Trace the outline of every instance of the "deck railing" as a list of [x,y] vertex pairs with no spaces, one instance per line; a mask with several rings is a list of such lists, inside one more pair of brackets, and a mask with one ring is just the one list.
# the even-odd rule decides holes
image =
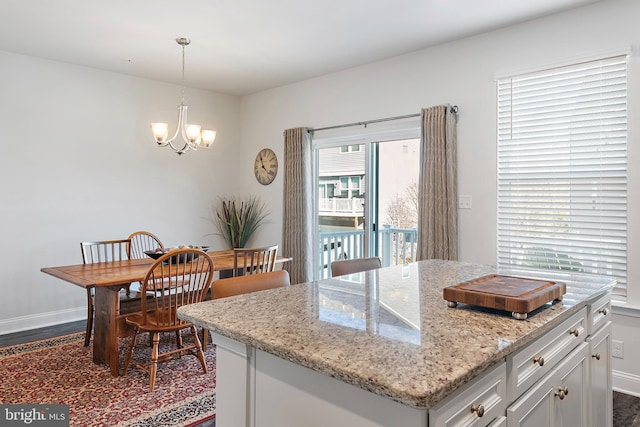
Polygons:
[[319,212],[321,215],[344,214],[363,214],[364,210],[363,202],[363,198],[319,198]]
[[[340,259],[360,258],[364,256],[364,230],[347,230],[345,231],[319,232],[319,239],[320,250],[318,263],[319,278],[326,278],[331,276],[331,262]],[[389,266],[409,263],[415,261],[417,242],[417,228],[396,228],[389,225],[383,225],[380,231],[380,238],[378,252],[381,258],[383,266]]]

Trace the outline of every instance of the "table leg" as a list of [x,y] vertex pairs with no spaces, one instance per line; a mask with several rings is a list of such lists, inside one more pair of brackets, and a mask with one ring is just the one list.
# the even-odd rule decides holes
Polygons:
[[117,317],[119,313],[119,291],[121,286],[115,287],[104,287],[100,286],[95,289],[94,337],[93,346],[93,362],[97,364],[106,363],[110,368],[111,376],[119,376],[118,330]]

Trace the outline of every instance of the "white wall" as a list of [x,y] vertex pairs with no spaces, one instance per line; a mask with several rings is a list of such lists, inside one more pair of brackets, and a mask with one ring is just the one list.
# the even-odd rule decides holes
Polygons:
[[[251,175],[251,167],[255,153],[262,147],[271,147],[282,157],[283,129],[304,126],[315,128],[419,112],[420,108],[445,103],[457,104],[460,109],[458,128],[459,193],[473,196],[473,209],[459,211],[460,259],[466,261],[495,264],[496,236],[496,130],[495,76],[553,66],[606,53],[635,49],[629,64],[629,185],[628,189],[629,213],[629,302],[640,307],[640,272],[635,261],[640,251],[640,171],[634,165],[640,164],[640,124],[637,120],[640,101],[640,61],[637,56],[640,43],[640,26],[636,23],[640,12],[640,3],[636,0],[610,0],[579,9],[425,50],[245,97],[241,100],[241,138],[239,175],[243,189],[259,193],[272,200],[276,226],[262,232],[263,243],[281,239],[282,179],[279,175],[272,186],[262,188]],[[614,327],[614,338],[627,342],[625,360],[614,359],[614,369],[640,379],[640,366],[632,362],[640,357],[640,349],[632,344],[633,334],[640,326],[639,318],[618,314],[616,323],[626,327]],[[640,381],[631,381],[640,394]]]
[[181,93],[181,87],[87,68],[0,52],[0,128],[2,143],[0,155],[0,255],[2,275],[0,282],[0,333],[86,318],[86,293],[83,289],[41,273],[39,268],[82,263],[79,241],[125,238],[135,230],[144,229],[154,232],[167,244],[210,244],[222,247],[217,237],[204,235],[216,231],[208,218],[215,195],[227,190],[234,171],[235,148],[238,143],[239,98],[205,91],[187,91],[191,121],[218,129],[217,140],[213,148],[179,156],[168,148],[158,149],[150,133],[150,121],[167,121],[174,130]]

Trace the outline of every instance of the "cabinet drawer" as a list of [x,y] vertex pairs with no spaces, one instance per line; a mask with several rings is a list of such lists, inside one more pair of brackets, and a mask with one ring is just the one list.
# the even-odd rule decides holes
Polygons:
[[507,358],[507,366],[509,382],[508,386],[509,398],[511,402],[515,400],[554,367],[563,358],[582,342],[584,342],[587,335],[587,311],[585,307],[525,347]]
[[588,306],[588,315],[589,335],[593,334],[609,320],[611,319],[611,299],[610,294],[607,294],[598,299],[593,303]]
[[464,386],[452,395],[429,410],[429,427],[487,426],[494,420],[504,415],[507,406],[506,395],[506,364],[502,362],[486,374]]

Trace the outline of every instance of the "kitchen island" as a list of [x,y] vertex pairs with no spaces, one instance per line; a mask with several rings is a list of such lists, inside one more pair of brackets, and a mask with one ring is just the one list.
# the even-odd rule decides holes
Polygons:
[[[532,273],[497,271],[493,267],[467,263],[432,260],[394,267],[181,307],[179,317],[211,330],[217,349],[217,421],[222,426],[367,426],[506,425],[507,417],[515,420],[510,425],[535,425],[547,412],[550,419],[558,414],[552,399],[573,405],[568,417],[584,425],[594,425],[593,397],[589,395],[592,346],[600,344],[598,359],[609,367],[608,382],[599,398],[611,399],[609,347],[610,325],[608,318],[612,280],[567,274],[537,274],[540,278],[565,281],[568,289],[561,302],[549,303],[529,314],[527,320],[515,320],[510,313],[464,305],[449,309],[443,297],[443,288],[493,273],[532,278]],[[552,382],[547,404],[537,396],[544,381]],[[604,337],[592,345],[589,340],[597,332]],[[541,404],[540,408],[531,411],[526,404]],[[573,384],[579,380],[580,392]],[[565,382],[571,383],[571,393]]]

